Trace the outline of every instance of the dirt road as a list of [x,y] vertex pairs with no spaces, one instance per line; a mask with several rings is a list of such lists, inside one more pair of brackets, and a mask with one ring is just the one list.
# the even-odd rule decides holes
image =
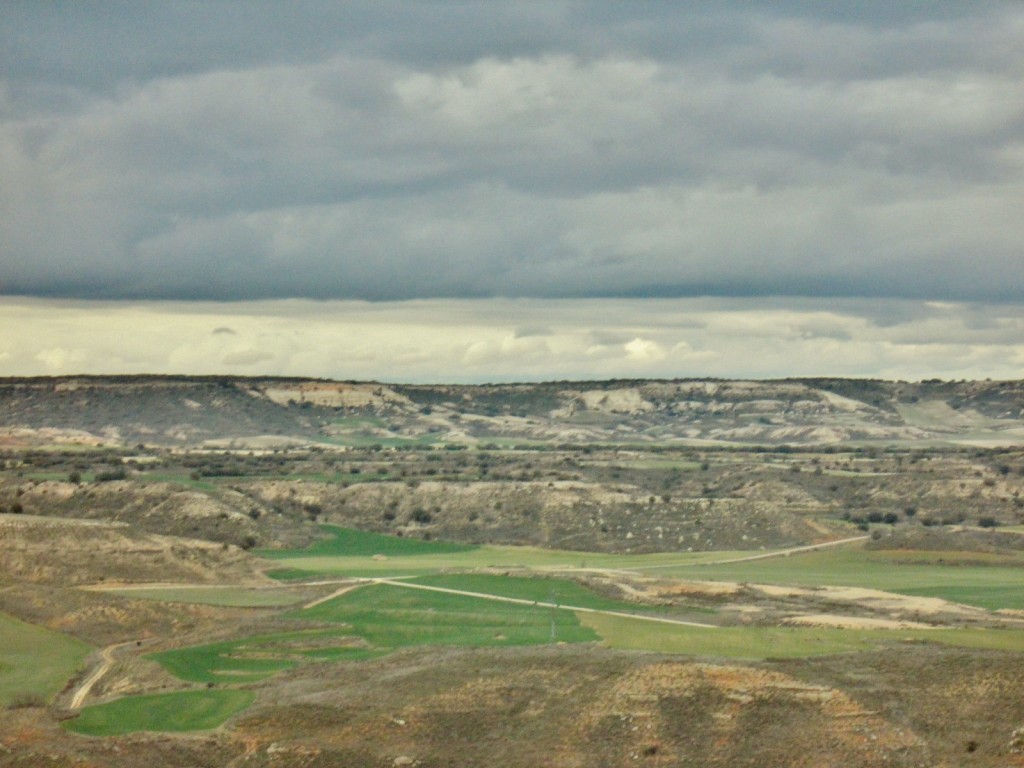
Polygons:
[[656,616],[600,609],[501,596],[489,594],[424,585],[383,578],[367,578],[363,580],[369,583],[385,584],[398,587],[466,596],[508,603],[538,607],[562,609],[582,613],[587,613],[621,617],[643,621],[649,621],[674,625],[708,629],[718,629],[715,625]]
[[871,537],[865,535],[816,544],[806,545],[752,555],[725,559],[696,562],[684,562],[653,565],[621,570],[640,572],[657,569],[685,567],[699,567],[744,562],[779,557],[784,557],[797,553],[818,550],[866,540]]
[[134,645],[133,640],[108,646],[103,649],[100,655],[101,663],[81,684],[73,696],[69,705],[69,709],[79,709],[82,705],[96,683],[108,673],[115,662],[115,654],[117,650],[123,647]]

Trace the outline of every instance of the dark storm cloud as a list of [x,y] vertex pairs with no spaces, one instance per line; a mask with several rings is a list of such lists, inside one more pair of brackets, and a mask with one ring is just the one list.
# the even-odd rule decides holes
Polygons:
[[1019,301],[1024,280],[1024,227],[1024,6],[1005,2],[861,3],[545,2],[179,3],[10,2],[0,6],[0,291],[44,296],[165,299],[486,297],[849,296],[984,301]]

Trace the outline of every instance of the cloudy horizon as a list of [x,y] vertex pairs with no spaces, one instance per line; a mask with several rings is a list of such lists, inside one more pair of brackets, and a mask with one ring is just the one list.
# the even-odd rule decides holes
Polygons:
[[404,380],[476,381],[583,377],[844,375],[913,378],[1019,378],[1024,365],[1024,7],[1017,2],[781,3],[419,2],[5,3],[0,9],[0,183],[0,375],[112,372],[235,372]]
[[1024,365],[1024,308],[1019,305],[849,299],[762,300],[699,298],[691,299],[473,299],[378,302],[287,300],[247,302],[112,302],[12,299],[0,305],[0,326],[12,331],[0,346],[0,375],[119,374],[185,374],[310,377],[402,383],[481,383],[638,378],[788,378],[825,376],[894,379],[1016,379]]

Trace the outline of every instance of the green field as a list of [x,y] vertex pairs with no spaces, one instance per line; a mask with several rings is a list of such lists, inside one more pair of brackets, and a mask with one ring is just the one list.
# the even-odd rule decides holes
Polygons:
[[869,551],[852,544],[846,547],[802,553],[789,556],[735,563],[662,569],[659,574],[686,578],[815,587],[823,585],[861,587],[914,595],[927,595],[990,609],[1005,608],[1024,609],[1024,560],[973,553],[937,552]]
[[[855,652],[908,643],[930,643],[1024,652],[1024,633],[1006,629],[851,629],[804,627],[690,627],[602,613],[576,612],[545,606],[543,602],[594,610],[644,614],[664,608],[644,608],[603,596],[556,574],[584,568],[626,569],[694,580],[718,580],[813,587],[827,585],[862,587],[947,599],[988,608],[1024,607],[1024,557],[972,553],[866,550],[860,545],[740,562],[714,562],[750,554],[729,552],[640,555],[610,555],[516,547],[472,546],[397,537],[326,527],[330,537],[305,550],[266,552],[292,577],[332,574],[404,579],[409,586],[370,582],[311,608],[285,610],[278,620],[296,622],[296,629],[150,655],[178,678],[201,684],[248,684],[308,662],[357,661],[413,646],[496,647],[568,642],[599,642],[616,649],[740,659],[791,658]],[[202,706],[187,728],[203,728],[234,711],[206,715],[214,703],[198,698]],[[470,572],[489,565],[533,569],[535,577]],[[240,604],[249,598],[210,590],[201,600]],[[108,721],[78,726],[99,733],[115,726],[113,714]],[[189,597],[185,590],[153,590],[153,598]],[[528,603],[510,603],[476,595],[510,598]],[[455,590],[473,595],[431,591],[422,587]],[[132,721],[127,727],[136,730],[154,727]],[[143,712],[157,711],[162,704],[144,704]],[[283,587],[280,596],[297,593]]]
[[333,630],[279,632],[150,654],[150,658],[161,664],[167,671],[183,680],[200,683],[248,683],[257,681],[304,663],[362,659],[373,653],[354,641],[352,634],[347,628],[343,631]]
[[330,536],[313,544],[307,548],[299,550],[258,550],[261,556],[277,560],[285,560],[311,558],[333,558],[372,557],[376,555],[391,557],[405,557],[419,555],[447,555],[452,553],[473,551],[476,547],[451,542],[429,541],[385,535],[328,525],[320,526]]
[[317,576],[423,576],[450,569],[470,570],[489,567],[549,569],[608,568],[636,568],[679,563],[690,564],[748,554],[743,552],[662,553],[645,555],[609,554],[529,547],[492,545],[474,546],[380,535],[323,525],[334,537],[316,543],[310,548],[298,550],[260,550],[259,555],[278,562],[281,568],[268,573],[276,579],[311,578]]
[[296,618],[344,624],[348,633],[360,637],[373,648],[387,650],[419,645],[496,646],[541,644],[551,641],[552,625],[558,641],[577,642],[598,640],[597,635],[591,630],[581,626],[576,616],[570,611],[492,601],[482,598],[410,589],[389,585],[371,585],[312,608],[289,614]]
[[[596,633],[582,626],[571,611],[491,601],[481,598],[382,585],[368,585],[315,607],[293,611],[283,616],[294,620],[324,622],[338,625],[337,629],[302,630],[266,634],[150,654],[151,658],[181,680],[198,683],[252,683],[304,663],[361,660],[404,647],[419,645],[482,646],[542,644],[551,641],[552,626],[558,641],[575,642],[598,640]],[[621,609],[629,605],[610,601],[568,582],[541,579],[528,588],[529,579],[509,579],[481,577],[438,577],[438,585],[451,584],[450,588],[490,588],[494,594],[514,593],[546,600],[553,590],[580,604],[605,604]]]
[[207,478],[193,479],[190,471],[182,470],[144,470],[140,477],[148,482],[161,483],[166,483],[184,486],[195,490],[210,491],[216,491],[217,487],[216,478]]
[[980,584],[982,585],[946,585],[934,587],[912,588],[900,588],[899,592],[910,596],[937,597],[950,601],[991,610],[1010,609],[1024,609],[1024,596],[1021,585]]
[[342,445],[353,447],[381,446],[386,447],[419,446],[432,446],[442,441],[442,433],[427,433],[413,436],[391,433],[387,435],[376,434],[382,430],[390,432],[385,421],[382,417],[360,416],[337,419],[333,422],[334,434],[324,438],[320,438],[319,442],[335,445]]
[[413,579],[409,583],[418,584],[545,603],[612,611],[650,611],[655,609],[605,597],[575,582],[548,577],[513,577],[490,574],[444,574]]
[[144,599],[168,602],[176,602],[231,607],[247,607],[260,608],[287,607],[311,598],[309,589],[284,586],[280,588],[265,589],[209,586],[187,587],[158,587],[139,589],[104,589],[104,593],[115,594],[135,599]]
[[748,659],[794,658],[860,651],[895,643],[928,642],[967,647],[1024,652],[1024,632],[996,629],[954,629],[912,630],[852,629],[801,627],[733,627],[710,629],[679,627],[599,614],[581,614],[581,622],[596,631],[610,648],[653,651],[665,653]]
[[36,696],[47,702],[59,692],[80,667],[92,649],[89,645],[62,634],[20,621],[0,612],[0,705],[5,706],[28,696]]
[[82,709],[79,716],[62,724],[66,729],[83,734],[97,736],[109,736],[143,731],[176,732],[207,730],[218,727],[230,717],[248,707],[256,699],[253,692],[241,690],[206,690],[128,697]]
[[779,557],[729,563],[715,563],[751,554],[747,552],[664,553],[641,555],[622,555],[491,545],[476,547],[379,535],[328,527],[334,536],[305,550],[264,551],[260,554],[277,561],[282,567],[270,575],[283,579],[323,576],[425,576],[447,570],[471,570],[490,567],[545,570],[594,568],[630,570],[687,579],[734,581],[811,587],[825,585],[873,588],[910,595],[932,596],[989,609],[1024,609],[1024,557],[978,553],[866,550],[859,544]]

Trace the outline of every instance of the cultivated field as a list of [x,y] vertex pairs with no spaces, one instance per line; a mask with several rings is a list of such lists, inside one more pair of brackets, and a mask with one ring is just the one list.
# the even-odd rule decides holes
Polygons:
[[[1024,621],[982,611],[1016,607],[1024,588],[1024,571],[1017,556],[968,556],[964,553],[891,552],[866,550],[862,541],[810,551],[749,554],[723,553],[681,556],[548,552],[529,548],[474,546],[391,537],[325,525],[326,538],[308,549],[272,552],[275,562],[288,565],[290,579],[310,586],[233,590],[223,587],[133,589],[146,599],[283,609],[274,620],[277,630],[153,653],[147,656],[183,682],[217,687],[218,697],[206,692],[127,697],[89,707],[68,727],[93,734],[147,730],[199,730],[216,725],[255,701],[252,686],[302,666],[363,663],[410,647],[482,648],[589,643],[608,648],[712,659],[791,659],[929,645],[1024,653]],[[759,622],[743,624],[734,609],[753,600],[751,589],[764,601],[773,596],[787,600],[787,606],[764,607]],[[838,593],[820,593],[824,586],[858,588],[883,604],[865,615],[866,600],[840,600]],[[194,717],[163,719],[170,705],[195,711]],[[885,593],[938,598],[919,605]],[[296,597],[323,590],[304,607],[295,607]],[[818,601],[828,603],[831,614],[816,614]],[[979,605],[969,612],[944,600]],[[809,619],[807,626],[792,625],[793,617]]]
[[86,644],[65,635],[25,623],[0,612],[0,706],[24,705],[47,702],[60,691],[80,666],[92,649]]

